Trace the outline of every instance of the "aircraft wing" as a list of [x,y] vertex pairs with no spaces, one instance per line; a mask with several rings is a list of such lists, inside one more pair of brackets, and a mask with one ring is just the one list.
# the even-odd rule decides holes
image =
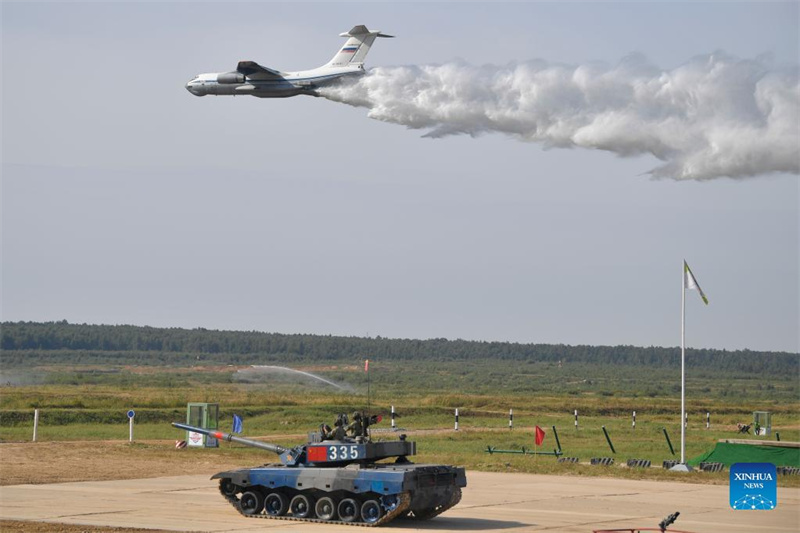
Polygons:
[[285,78],[281,72],[264,67],[253,61],[240,61],[237,66],[237,71],[247,76],[252,79],[259,80],[277,80]]

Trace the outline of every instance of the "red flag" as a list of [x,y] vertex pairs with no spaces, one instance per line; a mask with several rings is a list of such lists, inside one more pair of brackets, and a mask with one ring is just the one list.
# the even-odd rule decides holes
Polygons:
[[535,428],[535,442],[537,446],[543,445],[542,444],[545,437],[545,431],[543,430],[537,425]]
[[365,359],[365,366],[364,368],[365,372],[368,372],[369,362],[368,358],[366,361]]

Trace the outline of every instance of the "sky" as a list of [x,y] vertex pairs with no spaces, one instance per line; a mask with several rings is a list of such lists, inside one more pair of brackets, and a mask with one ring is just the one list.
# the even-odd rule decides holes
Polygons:
[[800,194],[796,172],[773,172],[736,179],[676,180],[649,174],[661,161],[646,153],[623,158],[610,150],[554,147],[498,132],[426,138],[426,130],[370,118],[368,110],[320,98],[193,97],[183,86],[198,73],[231,71],[241,59],[285,71],[309,69],[327,63],[344,41],[337,35],[360,23],[398,37],[376,41],[367,59],[367,68],[454,64],[507,66],[537,60],[552,65],[614,65],[639,55],[664,72],[712,54],[757,61],[781,72],[799,68],[797,2],[707,2],[324,3],[2,2],[2,319],[159,326],[401,338],[440,338],[565,344],[679,346],[683,259],[687,260],[710,302],[706,307],[695,292],[686,293],[686,345],[699,348],[800,351]]

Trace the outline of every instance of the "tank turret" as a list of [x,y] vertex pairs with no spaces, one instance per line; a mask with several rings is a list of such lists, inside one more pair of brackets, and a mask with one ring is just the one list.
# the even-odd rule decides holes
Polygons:
[[[319,432],[310,433],[309,442],[291,448],[235,436],[227,433],[174,423],[174,427],[269,451],[278,455],[282,463],[222,472],[213,475],[211,479],[219,479],[219,491],[227,501],[246,517],[373,526],[383,525],[396,518],[423,520],[433,518],[457,504],[461,498],[461,488],[467,486],[464,468],[446,465],[414,464],[406,458],[416,454],[416,445],[401,435],[397,441],[371,441],[368,426],[380,421],[380,417],[366,417],[354,412],[353,423],[348,424],[347,415],[338,415],[334,430],[322,425]],[[393,457],[394,461],[379,462]]]

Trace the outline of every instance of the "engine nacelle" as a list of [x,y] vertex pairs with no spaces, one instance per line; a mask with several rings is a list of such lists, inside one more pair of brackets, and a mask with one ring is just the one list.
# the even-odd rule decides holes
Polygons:
[[217,75],[217,82],[221,84],[237,84],[245,82],[245,75],[237,71],[232,72],[224,73]]

